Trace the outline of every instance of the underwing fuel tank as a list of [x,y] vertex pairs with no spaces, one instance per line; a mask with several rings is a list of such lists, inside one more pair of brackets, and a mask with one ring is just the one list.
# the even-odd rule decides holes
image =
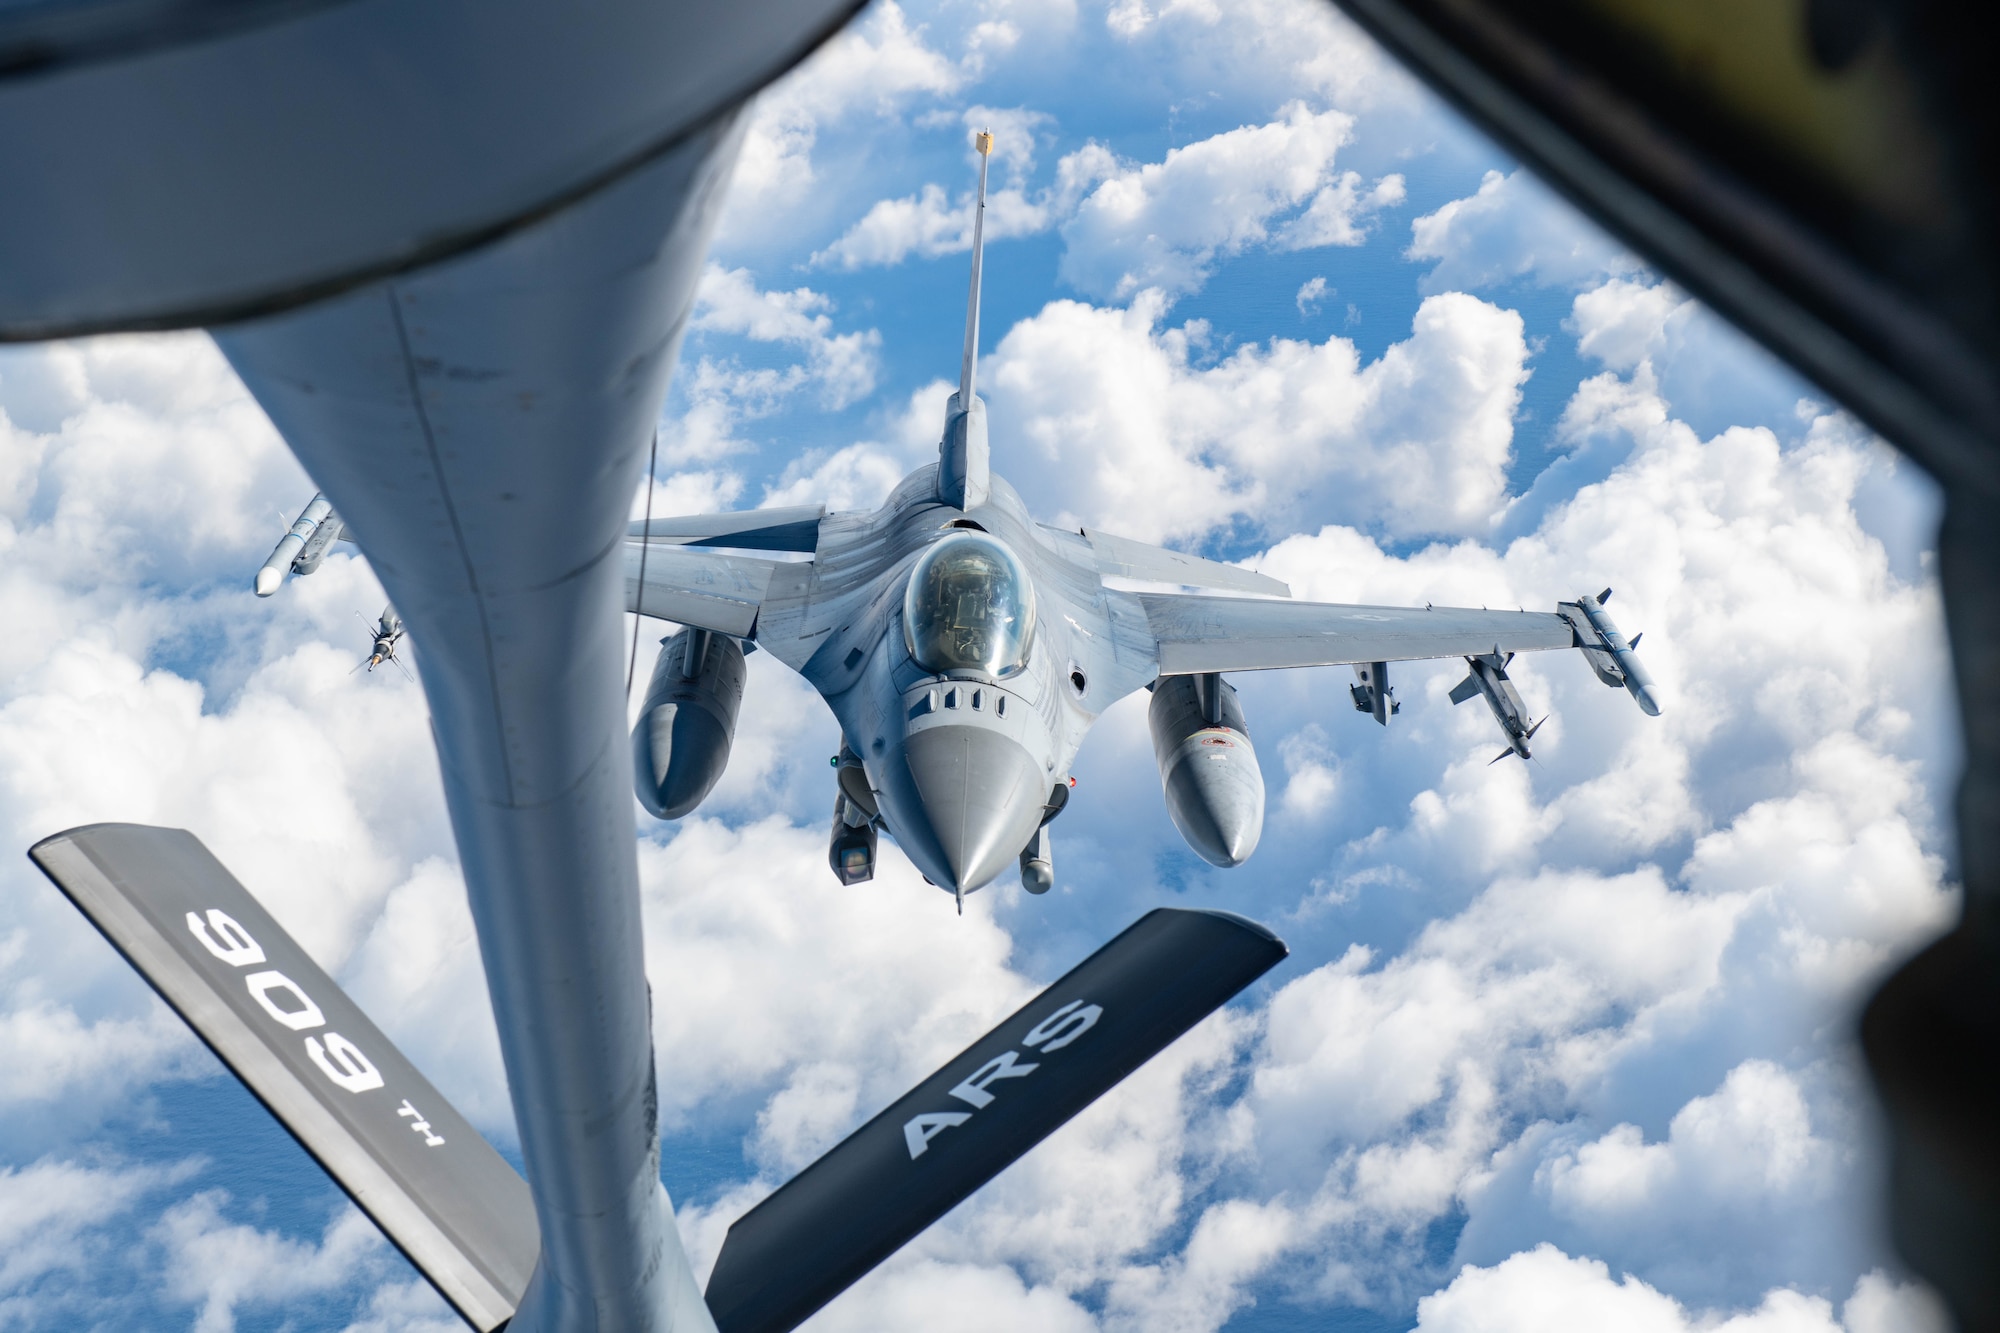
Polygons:
[[740,645],[730,636],[689,628],[664,640],[632,737],[634,784],[639,800],[652,815],[664,820],[679,819],[694,810],[712,789],[726,768],[746,679],[745,658]]
[[1166,676],[1157,681],[1149,709],[1149,723],[1169,814],[1189,846],[1210,863],[1225,869],[1249,859],[1261,836],[1266,790],[1235,689],[1217,674]]

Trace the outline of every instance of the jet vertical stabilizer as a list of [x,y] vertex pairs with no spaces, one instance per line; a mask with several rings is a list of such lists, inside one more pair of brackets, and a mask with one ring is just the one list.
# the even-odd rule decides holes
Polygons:
[[979,175],[975,208],[966,331],[959,388],[948,402],[945,429],[940,448],[939,495],[943,502],[964,511],[986,504],[989,493],[989,448],[984,404],[976,396],[976,372],[985,200],[988,166],[994,136],[988,131],[980,131],[974,139],[979,156]]
[[196,838],[183,830],[101,823],[57,834],[35,845],[29,855],[475,1329],[489,1333],[513,1317],[536,1263],[540,1244],[533,1202],[524,1181],[415,1068]]

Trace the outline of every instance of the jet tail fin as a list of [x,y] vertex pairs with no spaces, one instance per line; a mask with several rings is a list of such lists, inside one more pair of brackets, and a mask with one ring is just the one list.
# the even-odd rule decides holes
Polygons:
[[1259,924],[1222,912],[1156,908],[731,1225],[705,1292],[720,1333],[787,1333],[1285,956],[1285,944]]
[[540,1240],[530,1193],[520,1176],[447,1102],[202,844],[185,830],[102,823],[58,834],[35,845],[28,854],[476,1330],[490,1333],[513,1316],[539,1256]]
[[983,223],[989,158],[993,142],[991,131],[979,131],[974,140],[979,156],[979,175],[975,209],[966,329],[959,388],[948,404],[945,430],[940,447],[939,494],[944,503],[966,511],[985,503],[989,492],[989,446],[983,405],[976,396],[976,373],[983,246]]

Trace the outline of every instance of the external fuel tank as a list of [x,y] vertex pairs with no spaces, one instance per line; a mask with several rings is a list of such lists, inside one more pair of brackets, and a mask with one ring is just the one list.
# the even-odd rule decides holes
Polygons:
[[1191,848],[1211,864],[1228,869],[1248,860],[1260,838],[1264,815],[1265,787],[1236,692],[1220,675],[1163,676],[1154,687],[1149,710],[1150,729],[1170,817]]
[[632,737],[634,784],[640,802],[657,818],[674,821],[693,811],[712,789],[726,768],[746,677],[744,652],[734,638],[704,630],[687,629],[664,640]]

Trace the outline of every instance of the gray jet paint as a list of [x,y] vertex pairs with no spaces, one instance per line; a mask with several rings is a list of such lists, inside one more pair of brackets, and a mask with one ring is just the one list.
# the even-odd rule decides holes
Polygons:
[[[705,8],[610,0],[578,16],[535,0],[258,0],[230,5],[52,3],[0,7],[1,340],[220,324],[217,341],[367,555],[424,652],[418,658],[539,1228],[540,1252],[510,1333],[712,1330],[659,1181],[654,1077],[624,719],[619,542],[737,144],[742,105],[849,17],[853,0],[758,0]],[[984,420],[967,361],[944,490],[1019,551],[1035,579],[1038,636],[1024,669],[1005,682],[935,682],[942,688],[1015,690],[1011,708],[910,713],[930,687],[899,668],[892,626],[903,572],[948,521],[934,470],[912,477],[882,513],[810,521],[813,562],[796,566],[665,545],[649,552],[646,609],[769,646],[826,688],[866,750],[861,765],[897,802],[881,814],[909,845],[951,824],[920,792],[906,741],[924,729],[962,729],[923,744],[930,783],[976,769],[1065,769],[1085,726],[1115,697],[1166,674],[1560,645],[1540,620],[1131,595],[1103,587],[1105,573],[1247,592],[1243,570],[1186,578],[1190,558],[1034,527],[1002,481],[986,482]],[[978,824],[1006,842],[1022,821],[973,814],[957,830],[965,854]],[[1563,638],[1621,652],[1590,617]],[[766,531],[733,542],[742,549],[791,549]],[[894,735],[906,756],[891,764],[871,746]],[[1245,620],[1266,605],[1284,610],[1284,622]],[[305,544],[270,570],[280,584]]]
[[[541,1249],[511,1333],[712,1330],[659,1181],[657,1115],[626,731],[619,544],[737,147],[742,105],[847,19],[856,0],[759,0],[709,7],[608,0],[580,14],[533,0],[256,0],[234,5],[56,3],[1,8],[0,58],[0,256],[0,339],[65,336],[101,330],[218,325],[217,341],[331,506],[366,554],[413,636],[496,1022]],[[307,546],[304,532],[261,582],[280,583]]]
[[[1511,752],[1526,757],[1531,728],[1503,668],[1514,651],[1585,647],[1601,680],[1626,687],[1653,712],[1642,671],[1594,598],[1583,597],[1559,613],[1292,603],[1287,586],[1262,574],[1086,529],[1073,532],[1036,522],[1012,487],[988,466],[986,408],[975,392],[984,144],[961,387],[946,401],[938,462],[910,473],[875,512],[772,511],[763,528],[754,513],[665,518],[632,525],[626,559],[628,609],[753,641],[802,675],[826,700],[843,729],[842,784],[858,766],[867,787],[840,796],[832,844],[837,875],[852,880],[838,860],[862,819],[891,834],[928,880],[963,898],[1018,860],[1026,887],[1041,893],[1054,881],[1047,819],[1088,728],[1110,703],[1158,681],[1150,717],[1169,812],[1191,847],[1216,866],[1237,866],[1253,852],[1262,828],[1264,787],[1227,671],[1342,664],[1361,668],[1355,703],[1385,723],[1395,707],[1386,682],[1387,662],[1464,655],[1507,734]],[[942,541],[967,542],[966,531],[985,534],[1010,550],[1032,586],[1032,623],[1020,661],[939,669],[921,662],[920,629],[908,623],[913,568]],[[1107,585],[1107,576],[1251,594],[1247,597],[1127,592]],[[809,551],[811,560],[788,562],[704,548]]]

